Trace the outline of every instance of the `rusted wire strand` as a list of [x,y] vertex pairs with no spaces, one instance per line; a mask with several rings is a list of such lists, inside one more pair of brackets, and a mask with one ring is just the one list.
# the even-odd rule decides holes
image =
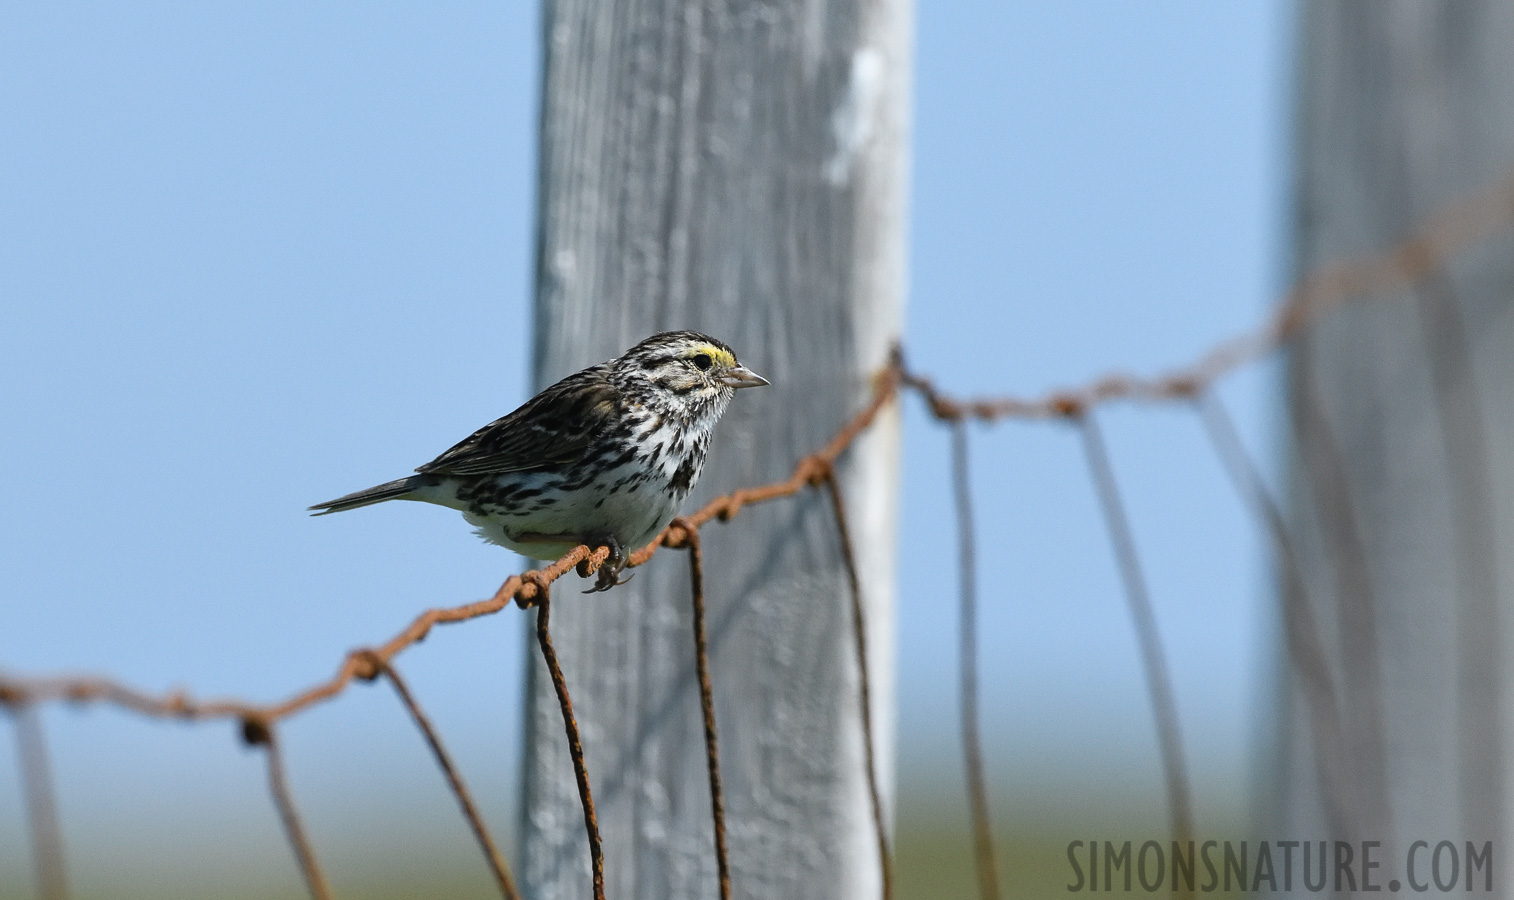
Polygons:
[[[158,695],[128,687],[108,678],[91,676],[19,677],[0,674],[0,697],[15,696],[38,702],[106,703],[149,716],[190,720],[222,719],[278,721],[339,696],[370,663],[361,658],[372,652],[387,662],[425,638],[434,626],[466,621],[499,612],[512,603],[524,608],[531,607],[552,583],[573,570],[592,575],[608,557],[608,549],[579,546],[546,567],[509,577],[490,598],[457,606],[428,609],[382,646],[347,654],[331,679],[309,687],[277,703],[264,705],[238,699],[199,700],[182,691]],[[716,518],[727,522],[746,506],[791,496],[809,487],[871,423],[896,393],[902,371],[892,363],[876,376],[871,401],[842,427],[824,448],[798,461],[789,479],[741,490],[713,500],[683,521],[695,529]],[[673,535],[666,531],[658,540],[632,554],[628,565],[644,565]]]
[[[153,717],[198,721],[231,718],[241,721],[249,741],[263,731],[271,734],[272,724],[340,695],[354,680],[372,676],[377,663],[387,664],[405,650],[424,639],[435,625],[466,621],[499,612],[513,602],[525,608],[545,600],[551,584],[572,570],[589,576],[607,559],[608,549],[579,546],[546,567],[508,578],[490,598],[465,605],[429,609],[415,618],[405,629],[381,646],[347,654],[335,675],[276,704],[261,705],[237,699],[201,701],[181,691],[156,696],[106,678],[92,676],[21,678],[0,674],[0,701],[104,703]],[[685,534],[697,535],[698,527],[715,518],[728,522],[746,506],[794,495],[815,484],[857,437],[870,426],[882,408],[896,396],[901,373],[896,356],[889,366],[875,377],[871,400],[820,450],[798,461],[789,479],[739,491],[713,501],[665,532],[658,541],[632,554],[631,566],[645,564],[661,545],[681,546]],[[603,859],[591,794],[566,686],[552,650],[545,616],[538,616],[538,634],[563,710],[589,834],[596,898],[603,897]],[[274,796],[298,854],[309,850],[289,796],[276,790]],[[323,898],[325,887],[318,869],[304,869],[313,894]],[[275,754],[270,754],[271,772],[283,773]],[[302,869],[306,861],[314,865],[313,855],[300,855]]]
[[1353,791],[1351,811],[1357,831],[1349,839],[1383,833],[1393,818],[1388,802],[1387,737],[1385,687],[1379,662],[1382,652],[1378,623],[1379,599],[1366,547],[1367,524],[1355,503],[1345,456],[1316,377],[1319,349],[1302,340],[1294,349],[1290,363],[1288,408],[1299,472],[1313,499],[1314,512],[1330,558],[1337,620],[1335,657],[1339,660],[1341,711]]
[[859,699],[866,777],[878,847],[883,899],[892,899],[892,857],[878,781],[871,701],[865,612],[858,571],[840,487],[833,469],[828,468],[820,475],[830,496],[849,585],[856,655],[859,677]]
[[[1388,295],[1393,289],[1409,287],[1442,269],[1453,253],[1492,236],[1514,217],[1514,176],[1513,172],[1489,188],[1444,206],[1408,239],[1382,252],[1347,258],[1302,278],[1263,325],[1216,345],[1190,365],[1151,378],[1118,374],[1032,399],[1008,396],[960,400],[941,394],[928,379],[907,372],[898,351],[875,379],[871,401],[822,449],[798,461],[788,480],[740,490],[714,500],[684,520],[690,534],[712,519],[730,520],[746,505],[790,496],[829,477],[830,467],[904,385],[922,395],[938,420],[1025,418],[1079,418],[1087,441],[1089,413],[1095,405],[1116,400],[1163,402],[1192,400],[1221,376],[1272,351],[1328,311],[1358,297]],[[349,653],[334,676],[271,705],[233,699],[201,701],[181,692],[153,695],[102,677],[24,678],[0,674],[0,703],[64,701],[106,703],[149,716],[194,720],[230,718],[271,730],[272,724],[340,695],[370,664]],[[424,638],[435,625],[459,622],[498,612],[513,602],[526,608],[545,595],[548,586],[571,570],[591,575],[607,558],[609,549],[579,546],[547,567],[507,579],[491,598],[465,605],[426,610],[388,642],[370,651],[385,663]],[[631,566],[643,564],[662,546],[678,545],[669,531],[660,540],[631,554]],[[872,789],[881,845],[887,849],[875,782]],[[276,754],[270,753],[271,772],[278,765]],[[877,781],[870,764],[869,781]],[[885,886],[889,884],[885,854]]]
[[263,705],[237,699],[200,701],[181,691],[158,696],[126,686],[107,678],[87,676],[45,678],[18,678],[0,675],[0,695],[11,693],[39,702],[54,701],[110,704],[149,716],[190,720],[230,719],[277,722],[338,696],[361,674],[371,670],[370,653],[387,662],[426,637],[435,625],[465,621],[498,612],[513,602],[530,605],[545,587],[575,568],[582,561],[587,560],[597,567],[609,555],[605,547],[592,551],[581,545],[547,567],[509,577],[491,598],[454,607],[430,609],[415,618],[405,629],[380,647],[347,653],[335,675],[278,703]]
[[712,806],[713,829],[720,900],[731,900],[731,880],[725,823],[725,808],[720,768],[713,691],[709,665],[701,542],[696,528],[678,519],[675,523],[684,527],[684,543],[689,557],[697,677],[699,687]]
[[276,728],[268,721],[251,718],[244,720],[242,730],[244,740],[249,744],[262,747],[267,759],[269,786],[277,810],[310,894],[313,900],[330,900],[330,889],[320,868],[302,824],[289,787]]
[[[1137,638],[1156,725],[1165,775],[1174,839],[1185,844],[1194,834],[1188,776],[1183,754],[1174,694],[1151,603],[1127,515],[1121,500],[1106,445],[1096,420],[1090,413],[1075,418],[1082,437],[1089,471],[1113,547]],[[1174,878],[1173,896],[1186,896],[1187,892]]]
[[40,710],[31,702],[15,702],[0,696],[0,706],[9,711],[15,725],[19,766],[31,841],[34,869],[39,898],[43,900],[64,900],[68,894],[62,831],[58,814]]
[[1514,173],[1513,169],[1495,183],[1449,202],[1426,220],[1407,239],[1383,251],[1347,257],[1313,271],[1298,281],[1261,325],[1214,345],[1192,363],[1152,377],[1115,373],[1076,387],[1053,391],[1041,397],[1000,396],[957,400],[938,392],[929,380],[911,374],[904,377],[905,384],[925,396],[936,419],[976,418],[989,421],[1007,418],[1052,419],[1067,417],[1100,404],[1118,400],[1165,402],[1188,400],[1229,372],[1265,357],[1328,312],[1358,298],[1388,296],[1395,289],[1407,288],[1441,268],[1455,253],[1493,236],[1514,218]]
[[559,702],[583,811],[589,848],[594,900],[605,900],[603,849],[579,731],[569,693],[551,639],[549,629],[550,600],[547,588],[543,587],[536,599],[537,612],[536,631],[538,642]]
[[507,863],[491,836],[481,815],[456,767],[429,718],[414,697],[406,682],[392,664],[369,652],[367,656],[374,668],[374,676],[381,674],[388,680],[428,745],[479,844],[504,900],[519,900],[519,896]]
[[[958,400],[939,391],[929,379],[907,372],[898,351],[874,379],[872,399],[819,451],[799,460],[789,479],[736,491],[713,500],[685,520],[696,529],[712,519],[730,520],[745,506],[796,494],[811,484],[816,473],[832,464],[893,398],[901,384],[923,395],[936,419],[1064,418],[1080,414],[1098,404],[1115,400],[1188,401],[1220,376],[1271,351],[1321,314],[1351,299],[1410,285],[1443,264],[1453,252],[1490,236],[1514,217],[1514,172],[1488,188],[1445,206],[1407,240],[1385,251],[1348,258],[1318,270],[1301,280],[1260,327],[1218,344],[1192,364],[1163,375],[1144,377],[1118,374],[1100,378],[1081,387],[1054,391],[1036,400],[1009,396]],[[22,693],[39,701],[106,702],[148,715],[187,719],[260,717],[274,722],[339,695],[352,680],[358,662],[350,654],[333,677],[275,704],[261,705],[239,700],[200,701],[180,692],[157,697],[99,677],[23,678],[0,675],[0,692]],[[531,606],[539,590],[581,565],[591,575],[608,556],[608,549],[579,546],[549,566],[507,579],[491,598],[459,606],[427,610],[376,651],[387,661],[424,638],[434,625],[459,622],[498,612],[511,602]],[[665,541],[661,539],[631,554],[630,566],[643,565]]]
[[958,524],[960,605],[959,610],[959,654],[961,721],[965,775],[973,829],[975,856],[980,896],[986,900],[996,900],[1000,897],[986,782],[980,739],[978,715],[976,577],[976,552],[969,465],[967,423],[959,421],[951,423],[953,455],[953,483]]
[[1270,534],[1283,582],[1281,607],[1286,649],[1298,678],[1310,720],[1316,761],[1321,776],[1322,800],[1331,834],[1355,835],[1351,781],[1339,705],[1318,623],[1313,613],[1297,551],[1280,510],[1239,437],[1232,420],[1218,396],[1210,390],[1197,398],[1196,409],[1219,459],[1242,498]]

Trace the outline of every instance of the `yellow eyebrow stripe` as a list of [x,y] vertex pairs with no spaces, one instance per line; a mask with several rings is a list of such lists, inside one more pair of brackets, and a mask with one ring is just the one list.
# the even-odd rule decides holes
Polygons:
[[729,367],[736,365],[736,359],[733,353],[722,348],[709,344],[695,344],[695,353],[702,352],[707,354],[714,360],[723,366]]

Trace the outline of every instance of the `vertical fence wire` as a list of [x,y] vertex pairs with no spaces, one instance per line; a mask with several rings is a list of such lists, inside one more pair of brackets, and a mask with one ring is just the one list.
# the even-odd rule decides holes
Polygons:
[[29,827],[35,877],[39,897],[43,900],[65,900],[68,894],[62,831],[58,813],[40,709],[24,700],[4,704],[11,714],[15,725],[21,782]]
[[1388,803],[1385,692],[1382,676],[1377,591],[1374,587],[1363,522],[1353,498],[1345,459],[1313,372],[1320,349],[1301,339],[1295,343],[1291,357],[1289,414],[1301,470],[1311,494],[1334,581],[1337,616],[1336,656],[1341,662],[1340,707],[1346,757],[1350,760],[1353,823],[1358,830],[1347,839],[1386,839],[1392,818]]
[[507,863],[494,842],[478,809],[467,787],[429,718],[415,699],[407,684],[394,666],[375,653],[369,653],[366,657],[374,667],[375,674],[382,673],[390,683],[428,745],[480,847],[502,896],[507,900],[520,900]]
[[1283,583],[1280,590],[1285,646],[1307,708],[1326,819],[1333,835],[1354,834],[1354,799],[1337,694],[1331,676],[1328,657],[1310,601],[1301,563],[1279,506],[1269,492],[1260,471],[1245,449],[1231,418],[1217,394],[1212,389],[1196,398],[1196,410],[1216,453],[1238,493],[1270,534]]
[[[1345,463],[1311,374],[1315,349],[1305,327],[1348,302],[1407,289],[1416,292],[1451,478],[1458,557],[1465,563],[1490,556],[1492,510],[1474,475],[1487,472],[1490,457],[1468,356],[1470,341],[1446,269],[1453,253],[1507,229],[1514,214],[1514,173],[1439,208],[1404,240],[1384,250],[1336,260],[1302,278],[1261,326],[1215,345],[1187,367],[1146,379],[1119,373],[1037,399],[1006,396],[959,402],[937,392],[928,380],[905,371],[899,350],[874,385],[874,398],[821,449],[801,460],[788,480],[741,489],[712,501],[687,520],[690,533],[710,518],[731,519],[744,505],[785,497],[827,482],[851,582],[868,783],[886,898],[891,894],[890,857],[875,764],[863,608],[841,497],[831,465],[904,385],[925,395],[938,421],[1066,418],[1080,424],[1089,468],[1111,536],[1137,634],[1157,723],[1175,832],[1192,834],[1192,817],[1171,688],[1131,534],[1092,407],[1118,398],[1163,402],[1192,399],[1225,374],[1292,343],[1289,408],[1306,489],[1313,497],[1323,542],[1331,558],[1341,634],[1339,691],[1331,693],[1326,658],[1304,605],[1284,610],[1295,664],[1304,675],[1317,732],[1351,773],[1340,821],[1357,835],[1382,836],[1391,824],[1386,802],[1383,702],[1374,592],[1365,554],[1365,525],[1353,507]],[[294,808],[273,726],[298,711],[332,700],[373,665],[349,655],[335,676],[274,705],[195,700],[182,691],[155,696],[108,678],[0,678],[0,704],[16,717],[39,880],[44,897],[64,896],[62,845],[35,711],[26,707],[41,702],[105,703],[148,716],[182,720],[239,719],[244,740],[266,750],[272,796],[312,896],[330,896]],[[547,628],[548,585],[580,563],[603,564],[604,557],[581,546],[543,569],[509,579],[489,600],[426,611],[376,652],[384,662],[423,639],[435,624],[465,621],[539,599],[537,634],[558,695],[585,814],[597,898],[603,898],[602,851],[576,722]],[[1281,520],[1245,455],[1217,403],[1205,401],[1201,412],[1231,475],[1274,532],[1280,557],[1297,556],[1280,527]],[[1462,759],[1462,791],[1482,810],[1496,808],[1502,761],[1476,758],[1490,745],[1496,756],[1498,722],[1464,712],[1459,725],[1473,755]],[[1489,574],[1462,566],[1456,576],[1467,614],[1458,626],[1462,639],[1485,647],[1499,638],[1483,596],[1491,596]],[[1464,665],[1458,677],[1464,698],[1485,689],[1486,671]],[[634,553],[633,566],[646,562],[656,545]],[[715,758],[712,727],[706,747]],[[469,805],[458,781],[453,790]]]
[[1462,305],[1444,266],[1431,271],[1413,287],[1420,329],[1425,349],[1446,460],[1457,602],[1457,677],[1460,799],[1464,831],[1498,840],[1503,830],[1501,806],[1506,780],[1503,752],[1503,702],[1498,671],[1503,661],[1498,596],[1498,531],[1492,484],[1492,458]]
[[713,691],[709,665],[701,542],[697,529],[679,520],[683,527],[684,542],[689,558],[697,677],[699,688],[712,807],[713,835],[720,899],[731,900],[731,881],[725,824],[725,808],[720,769]]
[[892,858],[878,783],[869,682],[865,611],[862,599],[860,581],[843,500],[834,469],[826,467],[823,479],[830,496],[849,584],[856,654],[859,673],[859,701],[867,782],[878,847],[883,899],[892,900]]
[[959,419],[951,422],[953,457],[953,483],[958,524],[960,605],[959,612],[959,651],[961,722],[965,772],[974,838],[975,857],[980,896],[985,900],[997,900],[1000,896],[986,781],[981,746],[978,713],[976,579],[976,543],[970,481],[967,423]]
[[310,894],[314,900],[330,900],[331,893],[302,824],[290,790],[284,765],[282,752],[276,730],[270,722],[254,719],[245,719],[242,728],[243,738],[249,745],[262,746],[267,759],[269,787],[281,821]]
[[[1094,415],[1082,410],[1075,419],[1082,436],[1087,464],[1114,550],[1139,646],[1155,720],[1166,779],[1169,806],[1175,840],[1185,843],[1193,838],[1194,828],[1188,778],[1181,742],[1174,694],[1152,607],[1128,518],[1121,500],[1106,445]],[[1173,896],[1188,896],[1191,892],[1173,880]]]
[[543,584],[536,599],[537,609],[536,632],[539,645],[558,699],[564,723],[568,746],[581,799],[589,848],[594,900],[605,900],[603,849],[579,731],[568,690],[550,637],[549,626],[550,598],[548,588]]

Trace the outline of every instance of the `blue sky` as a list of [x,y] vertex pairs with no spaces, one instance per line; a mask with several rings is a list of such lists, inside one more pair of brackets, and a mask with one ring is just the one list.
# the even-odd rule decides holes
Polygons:
[[[145,687],[273,699],[328,674],[346,649],[388,636],[423,607],[485,596],[517,560],[476,541],[455,513],[405,504],[332,519],[307,519],[306,505],[402,473],[526,398],[538,23],[534,4],[10,4],[0,10],[0,459],[11,477],[0,519],[0,666],[13,671],[105,671]],[[1282,287],[1289,14],[1275,3],[929,3],[918,10],[907,347],[913,364],[955,392],[1035,394],[1114,370],[1159,371],[1258,321]],[[1011,807],[1025,808],[1054,785],[1064,805],[1099,804],[1113,781],[1139,801],[1162,795],[1135,644],[1074,434],[1058,424],[1010,424],[974,431],[974,477],[983,538],[984,686],[991,769]],[[1102,414],[1173,663],[1187,748],[1200,774],[1201,808],[1226,809],[1244,794],[1265,709],[1271,622],[1265,550],[1187,412],[1121,405]],[[285,852],[263,793],[261,763],[234,744],[229,727],[149,724],[113,712],[53,710],[46,716],[71,844],[107,864],[139,868],[119,834],[168,854],[183,839],[235,851],[247,868]],[[952,560],[945,435],[914,410],[908,415],[899,568],[902,763],[911,778],[944,760],[945,786],[955,785],[954,598],[931,589],[931,572]],[[419,745],[387,695],[361,690],[288,726],[291,764],[314,827],[345,831],[372,850],[402,839],[352,814],[397,802],[460,831]],[[509,614],[439,634],[401,661],[502,826],[514,782],[521,668],[521,617]],[[1257,455],[1273,469],[1274,371],[1266,365],[1227,380],[1224,392]],[[0,872],[22,864],[16,780],[0,776]],[[12,766],[12,747],[0,740],[0,770]]]

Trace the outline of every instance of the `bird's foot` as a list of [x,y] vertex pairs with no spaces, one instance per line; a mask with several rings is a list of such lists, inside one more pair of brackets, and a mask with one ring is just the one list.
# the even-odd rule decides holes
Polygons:
[[589,539],[585,543],[592,548],[604,545],[609,551],[608,556],[598,569],[596,585],[583,593],[593,593],[606,591],[614,587],[629,582],[631,575],[621,580],[620,575],[629,560],[619,541],[612,537]]

